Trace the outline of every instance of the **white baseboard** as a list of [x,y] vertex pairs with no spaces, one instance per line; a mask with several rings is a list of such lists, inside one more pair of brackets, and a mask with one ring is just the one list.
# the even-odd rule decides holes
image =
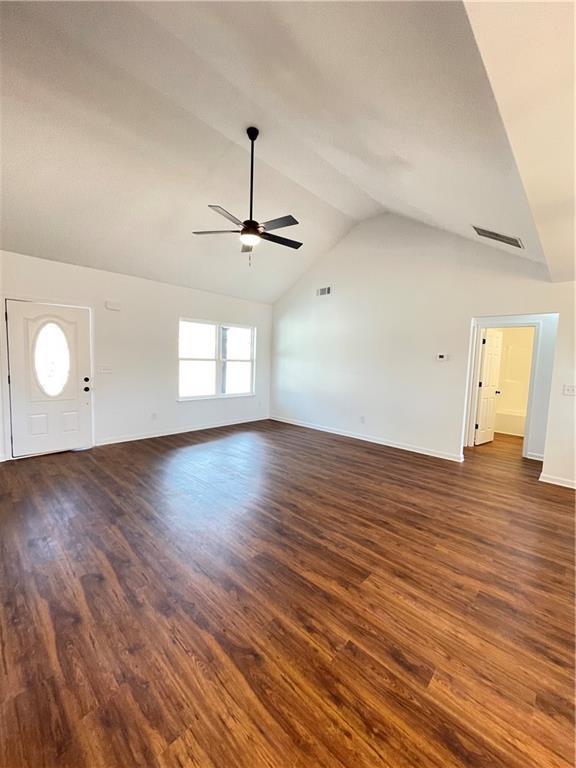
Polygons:
[[525,415],[523,412],[511,411],[500,411],[496,413],[495,422],[496,427],[495,431],[499,433],[522,437],[525,431]]
[[539,461],[543,461],[544,457],[543,454],[536,453],[532,452],[527,452],[524,456],[524,458],[526,458]]
[[502,429],[498,428],[500,429],[495,429],[495,433],[500,434],[519,437],[524,437],[524,433],[520,431],[509,431]]
[[542,473],[538,479],[542,482],[557,485],[573,489],[576,489],[576,480],[571,479],[567,478],[563,478],[549,475]]
[[160,437],[164,437],[198,431],[216,428],[250,423],[260,421],[267,420],[269,416],[264,416],[246,420],[244,419],[211,423],[203,425],[191,426],[169,432],[161,431],[144,434],[137,434],[118,436],[99,440],[95,442],[94,446],[99,446],[129,442]]
[[399,443],[372,436],[322,426],[306,422],[270,415],[270,420],[277,421],[320,431],[378,444],[397,449],[412,452],[446,460],[457,462],[463,462],[464,458],[462,454],[455,454],[437,451],[408,444]]

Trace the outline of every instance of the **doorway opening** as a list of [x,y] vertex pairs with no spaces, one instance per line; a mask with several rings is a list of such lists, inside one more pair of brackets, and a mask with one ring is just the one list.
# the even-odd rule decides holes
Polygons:
[[558,317],[557,313],[535,315],[498,316],[473,319],[472,327],[468,396],[463,445],[470,448],[475,446],[506,442],[511,448],[518,447],[518,453],[525,458],[543,461]]

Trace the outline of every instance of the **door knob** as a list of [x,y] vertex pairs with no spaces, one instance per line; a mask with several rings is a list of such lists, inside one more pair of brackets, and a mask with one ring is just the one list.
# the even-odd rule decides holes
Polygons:
[[85,387],[84,388],[84,392],[89,392],[90,390],[91,389],[87,386]]
[[89,382],[89,377],[84,377],[84,382]]
[[501,394],[501,391],[499,390],[495,390],[495,394],[497,395]]

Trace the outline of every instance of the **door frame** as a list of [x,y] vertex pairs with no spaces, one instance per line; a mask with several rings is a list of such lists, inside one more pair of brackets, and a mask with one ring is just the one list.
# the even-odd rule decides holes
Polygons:
[[[2,410],[3,418],[0,443],[0,461],[14,461],[30,457],[28,456],[16,457],[12,456],[12,417],[10,384],[8,379],[10,370],[9,363],[8,321],[7,302],[9,300],[41,304],[48,306],[83,309],[88,311],[89,333],[89,342],[90,378],[94,386],[94,335],[93,308],[89,306],[44,299],[39,297],[27,295],[1,294],[0,299],[2,306],[0,321],[0,374],[5,385],[1,387]],[[89,423],[89,439],[87,448],[77,450],[86,450],[95,446],[95,414],[96,394],[95,389],[92,385],[91,413]]]
[[478,404],[478,395],[481,367],[483,329],[496,328],[533,327],[534,331],[527,407],[522,452],[522,457],[541,461],[544,457],[528,452],[526,446],[530,444],[529,439],[532,427],[534,391],[534,382],[541,362],[543,314],[547,317],[554,315],[558,317],[557,313],[541,313],[541,314],[477,317],[472,319],[471,328],[469,364],[466,403],[466,413],[463,434],[463,447],[474,447],[476,417]]

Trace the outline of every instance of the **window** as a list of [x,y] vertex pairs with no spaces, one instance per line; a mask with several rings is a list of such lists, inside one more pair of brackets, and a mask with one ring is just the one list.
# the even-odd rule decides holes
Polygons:
[[252,392],[252,346],[253,330],[249,328],[230,326],[220,326],[221,372],[221,393],[226,394],[244,394]]
[[202,397],[219,397],[253,394],[254,364],[254,328],[248,327],[184,320],[180,320],[179,327],[179,397],[183,399]]
[[179,397],[191,397],[214,396],[216,392],[217,348],[217,325],[213,324],[192,322],[181,320],[179,330]]
[[67,338],[61,327],[54,322],[47,322],[41,329],[36,338],[34,346],[34,368],[38,384],[46,395],[56,397],[62,393],[68,381],[70,372],[70,352]]

